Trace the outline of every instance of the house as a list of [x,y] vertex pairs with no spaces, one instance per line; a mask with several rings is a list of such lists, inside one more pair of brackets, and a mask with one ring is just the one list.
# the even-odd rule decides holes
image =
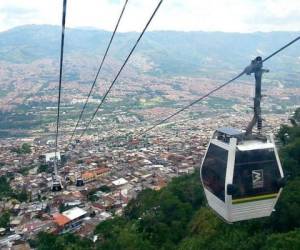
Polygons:
[[86,211],[78,207],[74,207],[61,213],[57,213],[53,214],[53,218],[58,227],[58,233],[63,234],[61,233],[73,232],[79,229],[84,219],[87,215]]

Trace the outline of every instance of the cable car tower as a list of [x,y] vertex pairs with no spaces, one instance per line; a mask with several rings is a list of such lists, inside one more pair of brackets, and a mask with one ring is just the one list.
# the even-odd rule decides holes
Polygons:
[[[271,134],[265,136],[262,132],[261,101],[261,82],[263,73],[268,72],[268,70],[263,69],[263,62],[261,57],[256,57],[244,71],[248,75],[254,74],[255,80],[254,115],[245,130],[241,131],[234,128],[219,128],[213,134],[207,149],[200,171],[200,175],[208,205],[220,216],[229,223],[238,221],[270,216],[278,199],[284,185],[285,180],[282,168],[273,137]],[[255,125],[257,126],[257,133],[252,132]]]

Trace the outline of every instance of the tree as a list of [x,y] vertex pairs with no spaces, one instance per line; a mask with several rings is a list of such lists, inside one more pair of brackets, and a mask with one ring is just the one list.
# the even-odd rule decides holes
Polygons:
[[0,227],[3,228],[7,228],[9,226],[10,218],[10,213],[8,212],[4,212],[4,213],[0,215]]
[[294,113],[293,117],[296,121],[300,122],[300,108],[297,108]]
[[275,231],[288,231],[300,226],[300,177],[288,182],[288,185],[285,187],[276,207],[276,210],[268,220],[267,223],[267,227],[271,228]]
[[111,188],[106,185],[104,185],[100,187],[99,190],[99,191],[106,192],[106,193],[111,192]]
[[222,221],[217,217],[215,215],[209,208],[203,207],[198,210],[190,224],[190,230],[192,234],[195,234],[200,235],[204,238],[211,237],[215,236],[217,234],[221,224],[222,224]]
[[48,164],[40,164],[39,168],[38,166],[38,171],[39,173],[44,172],[51,173],[51,169],[50,171]]
[[281,126],[276,136],[281,142],[284,146],[285,145],[288,143],[289,139],[289,137],[290,127],[286,125],[281,125]]
[[61,213],[71,208],[72,208],[72,206],[66,205],[63,203],[62,202],[59,206],[59,212]]
[[262,249],[265,250],[273,249],[280,250],[287,250],[285,249],[295,250],[300,249],[300,229],[296,229],[287,233],[283,233],[273,234],[268,237]]
[[78,250],[84,250],[93,249],[93,244],[90,240],[81,238],[72,234],[66,234],[58,236],[51,234],[43,232],[42,232],[38,234],[37,239],[34,244],[37,248],[39,250],[53,250],[51,249],[60,250],[67,250],[71,249]]
[[109,239],[113,237],[115,233],[115,231],[117,232],[121,228],[125,226],[127,222],[123,217],[115,217],[117,218],[107,220],[102,222],[99,224],[97,226],[95,230],[95,234],[99,234],[103,239]]
[[21,202],[26,202],[28,199],[28,194],[26,190],[24,189],[20,192],[15,194],[16,199],[20,201]]
[[16,153],[19,154],[30,154],[32,152],[31,147],[31,145],[27,143],[23,143],[21,146],[16,148],[12,148],[12,150],[11,151]]
[[30,144],[26,143],[23,143],[21,147],[21,153],[26,154],[30,154],[32,152]]
[[130,250],[132,249],[151,250],[155,249],[148,240],[143,238],[143,235],[137,232],[136,228],[135,223],[127,223],[127,221],[122,218],[115,218],[114,220],[108,220],[103,222],[98,225],[95,231],[98,235],[100,239],[96,244],[96,248],[100,250],[101,249],[111,250],[116,249],[126,249]]
[[11,191],[11,189],[8,181],[6,176],[0,176],[0,199],[5,198],[3,197],[8,197]]

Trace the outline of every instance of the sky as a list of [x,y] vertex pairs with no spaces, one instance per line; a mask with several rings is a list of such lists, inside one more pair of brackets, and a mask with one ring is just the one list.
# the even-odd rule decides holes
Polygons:
[[[270,31],[300,31],[300,0],[164,0],[157,14],[148,29],[151,30],[205,31],[241,32]],[[60,25],[61,21],[62,3],[63,0],[0,0],[0,32],[17,26],[29,24],[45,24]],[[66,27],[85,27],[109,30],[113,30],[116,22],[125,0],[68,0]],[[146,23],[159,0],[128,0],[127,7],[120,25],[119,31],[125,32],[130,31],[140,31]]]

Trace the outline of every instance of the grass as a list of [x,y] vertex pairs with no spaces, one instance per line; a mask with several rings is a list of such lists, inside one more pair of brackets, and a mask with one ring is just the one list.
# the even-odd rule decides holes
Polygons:
[[156,98],[147,99],[143,98],[139,99],[139,105],[144,108],[147,108],[156,106],[163,103],[164,101],[165,100],[161,97],[154,97]]

